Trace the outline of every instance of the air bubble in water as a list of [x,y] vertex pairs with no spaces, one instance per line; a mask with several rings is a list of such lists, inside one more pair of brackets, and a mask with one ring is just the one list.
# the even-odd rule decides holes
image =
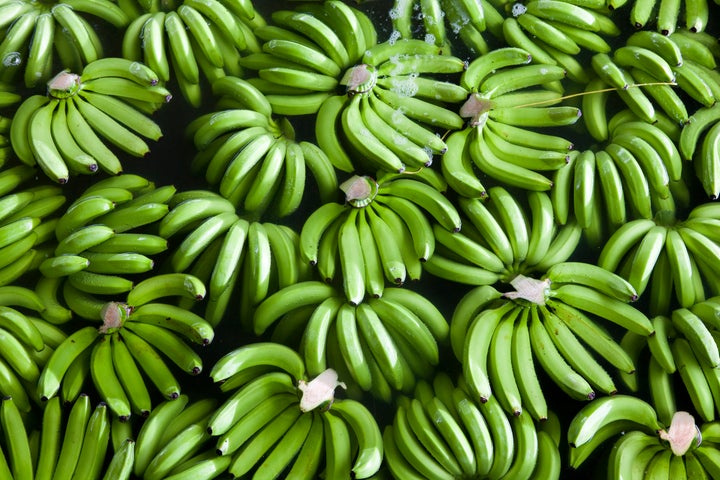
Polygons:
[[20,52],[10,52],[3,57],[2,62],[3,66],[8,67],[16,67],[22,64],[22,57]]
[[410,78],[399,80],[394,80],[392,84],[392,90],[396,93],[401,96],[412,97],[416,95],[418,91],[418,87],[415,81],[413,76],[408,77]]
[[512,7],[511,14],[512,12],[513,17],[517,17],[525,13],[527,9],[528,8],[524,5],[519,3],[515,3]]
[[393,30],[390,35],[387,41],[391,45],[395,43],[401,36],[400,32],[396,30]]

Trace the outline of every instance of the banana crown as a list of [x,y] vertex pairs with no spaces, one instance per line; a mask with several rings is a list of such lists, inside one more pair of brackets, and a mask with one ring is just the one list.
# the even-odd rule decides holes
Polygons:
[[336,371],[332,369],[327,369],[308,382],[301,379],[298,382],[298,388],[302,393],[300,400],[300,409],[304,412],[311,411],[319,407],[322,409],[330,408],[334,399],[334,395],[335,389],[339,386],[346,388],[345,382],[338,381],[338,375]]

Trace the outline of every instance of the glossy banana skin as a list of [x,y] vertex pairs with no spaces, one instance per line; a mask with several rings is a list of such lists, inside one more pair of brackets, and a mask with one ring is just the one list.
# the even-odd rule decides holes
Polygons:
[[[696,271],[712,284],[712,258],[717,254],[713,209],[701,209],[671,226],[657,225],[627,243],[612,239],[603,270],[566,261],[581,238],[607,240],[622,225],[652,218],[681,199],[676,194],[683,167],[680,156],[699,165],[707,196],[718,196],[712,179],[715,130],[711,113],[688,115],[667,92],[640,86],[645,96],[621,96],[632,114],[597,136],[602,148],[573,153],[570,139],[539,133],[536,128],[586,122],[590,108],[562,107],[558,86],[569,81],[585,83],[598,72],[581,72],[567,58],[576,47],[607,55],[629,74],[614,85],[677,79],[681,89],[710,112],[713,91],[701,75],[710,59],[676,37],[687,71],[667,53],[650,50],[639,35],[620,53],[609,52],[603,39],[612,35],[600,19],[582,14],[562,17],[531,2],[514,27],[495,23],[493,6],[482,2],[422,2],[425,32],[439,43],[404,38],[394,50],[376,42],[361,16],[339,1],[305,8],[331,25],[330,30],[294,12],[275,15],[278,30],[266,29],[264,35],[282,33],[284,44],[269,38],[242,51],[243,26],[236,30],[218,7],[203,30],[188,7],[154,16],[147,24],[147,62],[156,68],[133,69],[131,82],[103,81],[103,77],[123,78],[132,63],[112,62],[86,69],[80,79],[89,86],[73,100],[53,99],[35,107],[47,114],[24,120],[37,135],[17,142],[18,156],[44,158],[39,171],[62,183],[76,173],[119,172],[120,147],[54,141],[57,152],[41,149],[71,117],[78,131],[112,132],[117,126],[97,112],[111,110],[138,127],[116,135],[130,154],[146,155],[146,141],[161,138],[147,116],[169,98],[163,81],[175,75],[183,97],[193,106],[201,101],[194,86],[204,74],[226,110],[253,111],[200,130],[210,116],[190,128],[199,151],[193,167],[219,185],[236,151],[220,150],[232,129],[252,133],[234,146],[252,145],[258,158],[250,171],[236,164],[223,188],[227,202],[188,202],[195,194],[149,198],[124,186],[107,186],[81,208],[57,221],[59,237],[43,251],[31,240],[52,230],[32,220],[3,253],[37,251],[45,257],[23,267],[47,278],[37,289],[56,309],[37,312],[57,324],[68,322],[68,311],[95,322],[106,300],[125,300],[134,310],[123,328],[137,349],[154,337],[170,368],[198,374],[203,367],[187,343],[210,344],[216,326],[240,289],[244,326],[287,340],[307,323],[300,350],[307,372],[284,384],[320,374],[328,366],[337,366],[352,393],[367,392],[385,401],[398,390],[423,402],[410,407],[384,432],[389,469],[399,478],[469,475],[522,478],[557,478],[557,442],[533,423],[550,417],[535,370],[537,363],[555,372],[576,371],[562,389],[582,400],[615,392],[615,371],[602,372],[594,362],[618,368],[617,376],[630,375],[637,362],[601,326],[608,320],[652,343],[658,332],[656,317],[648,320],[626,304],[640,296],[669,297],[702,321],[655,306],[676,325],[668,332],[665,366],[678,355],[694,405],[709,421],[713,383],[706,370],[715,366],[712,331],[697,305],[718,292],[689,279]],[[271,476],[278,472],[322,471],[322,461],[305,446],[311,439],[329,459],[325,467],[339,476],[371,477],[379,467],[378,431],[364,431],[365,444],[355,452],[359,425],[372,426],[368,413],[348,402],[345,408],[309,415],[266,407],[268,437],[252,442],[246,453],[213,457],[185,450],[182,461],[169,455],[181,444],[214,446],[204,431],[210,404],[174,415],[193,420],[165,429],[181,438],[156,458],[147,478],[189,478],[230,469],[239,476],[254,468]],[[461,360],[465,334],[480,337],[475,315],[447,322],[428,300],[407,291],[426,269],[428,274],[476,286],[480,306],[509,305],[488,337],[486,372],[468,371],[449,396],[447,379],[436,379],[429,397],[426,376],[440,360],[442,343],[449,334]],[[482,65],[462,67],[447,55],[447,35],[437,23],[437,7],[471,13],[475,33],[501,31],[513,45],[507,65],[486,64],[494,73],[473,81],[469,72],[485,70]],[[339,201],[337,172],[375,175],[379,183],[377,196],[362,209],[339,204],[322,210],[314,235],[306,236],[268,218],[289,216],[302,203],[307,164],[326,205]],[[87,333],[94,342],[76,357],[94,363],[84,378],[101,379],[109,410],[118,420],[160,409],[123,387],[123,375],[115,375],[127,398],[117,395],[98,335]],[[543,308],[489,290],[499,282],[510,283],[520,273],[550,281]],[[148,374],[127,347],[119,332],[106,333],[114,361],[135,362],[135,372],[158,380],[158,394],[182,398],[178,385],[158,365]],[[316,111],[329,114],[320,145],[295,140],[290,117]],[[340,94],[342,74],[361,59],[379,72],[371,91]],[[468,96],[489,96],[496,105],[477,125],[467,125],[459,109]],[[433,437],[418,442],[407,413],[414,408],[414,423],[424,415],[448,421]],[[264,73],[252,82],[218,73],[232,61]],[[26,347],[36,335],[26,328],[15,358],[29,357],[42,369],[40,357]],[[602,203],[622,208],[610,225],[597,225]],[[491,418],[503,414],[510,420],[482,430],[482,409]],[[476,53],[488,50],[476,34],[460,38]],[[663,115],[692,128],[675,131],[661,128]],[[703,449],[686,457],[706,465],[712,465],[712,454]],[[403,86],[415,89],[423,103],[397,97]],[[168,259],[163,276],[153,260],[167,249]],[[112,103],[108,90],[122,89],[128,102]],[[532,190],[527,198],[503,195],[505,188]],[[312,261],[334,285],[315,282]],[[557,191],[567,192],[582,178],[581,194],[561,198]],[[117,467],[128,476],[129,442]],[[34,379],[31,365],[19,362],[11,367]],[[188,39],[177,38],[178,16],[188,29]],[[664,464],[659,455],[646,468],[659,474]],[[556,67],[541,73],[542,50]],[[540,360],[540,346],[557,349],[557,354]],[[436,74],[460,77],[458,84],[433,79]],[[99,158],[68,157],[68,152],[89,151]],[[697,345],[694,365],[682,341]],[[544,107],[528,106],[534,87]],[[638,166],[618,168],[630,153]],[[415,147],[391,148],[398,137]],[[268,139],[275,128],[282,130],[283,141]],[[182,307],[166,305],[161,297],[174,297]],[[503,446],[492,463],[491,442]],[[386,247],[394,238],[404,238],[401,248]],[[516,30],[536,36],[533,47]],[[291,451],[306,460],[290,466]],[[209,34],[201,48],[193,35]],[[480,398],[493,405],[466,407]],[[7,272],[8,284],[24,272]],[[275,406],[297,401],[287,394]],[[514,347],[516,341],[528,345],[525,354]],[[431,88],[441,97],[425,102]],[[483,374],[492,388],[481,392]],[[473,434],[488,440],[484,451]],[[109,258],[120,253],[121,268]],[[435,448],[443,462],[425,451]],[[425,471],[415,471],[423,457]],[[241,18],[240,5],[230,14]]]

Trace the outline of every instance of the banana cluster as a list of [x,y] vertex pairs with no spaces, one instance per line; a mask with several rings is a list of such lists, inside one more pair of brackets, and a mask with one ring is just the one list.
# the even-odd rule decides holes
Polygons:
[[5,397],[0,404],[0,421],[4,436],[3,453],[0,469],[4,479],[52,478],[75,474],[99,479],[104,472],[105,460],[110,442],[111,421],[107,405],[101,402],[93,407],[89,396],[81,395],[74,402],[66,417],[59,397],[52,399],[45,406],[39,431],[26,426],[21,412],[13,397]]
[[613,442],[607,462],[608,478],[682,479],[691,478],[715,478],[720,472],[720,455],[717,447],[719,426],[718,422],[706,422],[696,426],[694,417],[686,411],[674,411],[668,423],[659,422],[655,411],[651,405],[635,396],[617,395],[591,402],[577,413],[568,427],[568,441],[570,445],[569,461],[572,467],[577,468],[603,444]]
[[545,271],[557,263],[566,261],[575,251],[581,237],[582,230],[578,222],[573,220],[561,226],[556,225],[550,195],[544,192],[530,191],[526,193],[527,205],[501,186],[494,186],[489,189],[487,199],[460,197],[457,202],[464,216],[461,231],[453,233],[441,228],[433,227],[437,252],[423,264],[424,270],[437,277],[469,285],[490,285],[499,281],[508,283],[517,275]]
[[[654,29],[664,35],[670,35],[678,28],[685,28],[694,33],[703,33],[707,24],[710,8],[708,0],[690,0],[673,2],[650,0],[636,0],[629,3],[628,19],[633,26],[638,29],[643,29],[654,23]],[[607,7],[612,10],[627,8],[628,0],[607,0]]]
[[399,397],[392,424],[386,426],[383,435],[387,465],[394,478],[435,478],[439,479],[466,478],[559,478],[561,467],[559,447],[560,433],[557,417],[553,415],[540,426],[527,414],[515,416],[507,415],[493,397],[484,402],[476,402],[460,378],[457,387],[446,373],[438,373],[431,383],[424,381],[418,383],[412,398]]
[[[174,399],[163,401],[152,410],[134,436],[127,438],[135,438],[133,460],[125,471],[126,476],[108,477],[121,479],[138,478],[148,480],[212,479],[226,470],[230,459],[217,455],[211,448],[211,437],[206,428],[208,420],[218,406],[216,399],[208,398],[192,401],[187,395],[183,394]],[[110,475],[110,466],[105,475]],[[113,427],[120,426],[114,422]]]
[[122,56],[127,59],[144,63],[157,73],[162,84],[173,79],[185,100],[192,106],[198,108],[202,103],[201,74],[211,82],[226,75],[241,76],[240,58],[246,53],[260,51],[253,29],[266,23],[255,10],[251,2],[246,0],[212,0],[208,1],[190,0],[176,6],[174,2],[164,2],[162,7],[156,2],[137,2],[132,22],[125,29],[122,45]]
[[254,320],[255,333],[261,335],[274,324],[272,336],[273,340],[296,347],[304,359],[308,375],[318,375],[332,365],[349,383],[350,394],[359,398],[362,391],[368,391],[378,398],[390,403],[394,391],[412,392],[418,377],[426,377],[439,362],[439,349],[449,334],[449,326],[442,313],[428,300],[418,293],[403,288],[386,288],[381,298],[372,298],[356,305],[348,302],[337,289],[317,281],[307,281],[285,288],[267,298],[256,310]]
[[475,58],[492,51],[484,35],[488,31],[496,38],[505,39],[504,27],[505,12],[510,10],[509,3],[483,0],[465,0],[458,2],[446,0],[423,0],[419,1],[409,0],[395,0],[389,16],[393,29],[390,39],[403,38],[416,38],[422,35],[422,40],[442,47],[444,52],[449,53],[456,37]]
[[[650,124],[657,120],[657,106],[676,122],[683,124],[688,122],[688,103],[671,87],[676,85],[680,91],[702,106],[710,107],[716,103],[720,87],[720,77],[715,70],[715,55],[707,43],[681,32],[668,36],[648,30],[642,30],[629,36],[625,45],[614,50],[613,54],[597,53],[591,59],[591,65],[598,78],[588,83],[588,92],[595,90],[612,89],[637,116]],[[601,125],[606,117],[602,114],[606,97],[602,95],[597,99],[584,102],[589,117],[586,121],[592,124],[589,129],[593,136],[602,137],[605,130]]]
[[37,169],[24,165],[16,165],[4,169],[0,175],[0,212],[0,275],[0,285],[11,285],[28,272],[37,270],[54,246],[54,228],[58,221],[57,214],[67,199],[58,185],[41,185],[23,188],[29,179],[35,176]]
[[212,342],[214,335],[213,327],[201,317],[183,308],[157,301],[168,296],[183,296],[199,301],[206,295],[204,285],[191,275],[170,273],[151,277],[139,283],[127,296],[127,303],[114,301],[104,303],[89,295],[81,299],[88,313],[96,310],[97,315],[93,320],[101,322],[99,327],[89,325],[76,330],[56,348],[44,366],[37,383],[37,396],[44,401],[59,394],[66,401],[71,401],[78,397],[89,377],[101,396],[115,416],[122,421],[127,420],[133,412],[145,416],[152,410],[152,397],[146,383],[146,378],[165,398],[176,399],[180,393],[180,386],[167,360],[185,373],[197,376],[202,370],[202,360],[197,352],[188,342],[204,346]]
[[[716,417],[716,407],[719,378],[716,367],[720,359],[718,355],[718,335],[716,315],[719,311],[718,297],[712,297],[697,303],[689,308],[677,308],[667,315],[657,315],[651,319],[656,333],[651,337],[640,339],[630,335],[621,342],[629,346],[628,353],[633,357],[640,358],[646,346],[650,354],[647,369],[642,372],[647,375],[647,382],[652,403],[661,421],[667,425],[677,408],[677,403],[681,401],[675,393],[675,378],[677,373],[687,392],[693,408],[704,421],[713,421]],[[638,391],[638,382],[633,378],[624,377],[623,380],[632,391]]]
[[488,53],[491,49],[483,35],[488,30],[495,38],[502,38],[502,27],[504,18],[493,3],[486,0],[473,0],[461,2],[442,0],[441,3],[447,23],[450,29],[458,38],[471,54],[477,57]]
[[[0,167],[4,167],[8,162],[8,160],[13,159],[13,152],[9,136],[10,129],[12,118],[3,113],[0,117]],[[16,93],[12,85],[0,81],[0,109],[6,110],[10,107],[12,107],[21,101],[22,96]]]
[[389,16],[393,30],[390,40],[416,38],[421,37],[423,41],[441,47],[446,54],[450,54],[452,47],[452,35],[456,35],[475,57],[487,53],[490,49],[483,35],[488,30],[498,37],[502,27],[502,17],[493,4],[485,0],[463,0],[456,2],[445,0],[394,0]]
[[[43,3],[22,0],[15,2],[5,2],[0,9],[0,18],[2,45],[0,57],[4,66],[2,76],[3,81],[13,81],[22,71],[25,86],[31,88],[48,81],[53,73],[53,69],[59,64],[74,71],[80,71],[82,67],[104,56],[104,49],[94,23],[99,19],[110,24],[117,29],[125,28],[130,21],[130,17],[115,2],[104,0],[73,0]],[[85,15],[92,17],[90,21]]]
[[[636,219],[651,219],[654,215],[675,216],[678,202],[683,207],[682,191],[686,188],[682,177],[682,161],[673,141],[658,128],[644,122],[628,121],[620,124],[603,150],[594,151],[586,150],[572,156],[568,168],[556,172],[551,198],[557,217],[576,221],[592,244],[602,246],[609,236],[627,222]],[[674,200],[679,195],[679,202]]]
[[254,470],[252,479],[275,478],[287,470],[287,478],[308,478],[324,470],[327,478],[367,478],[373,476],[380,468],[383,458],[383,443],[381,433],[374,417],[366,407],[353,399],[335,399],[335,388],[344,386],[333,369],[325,370],[308,381],[305,366],[299,354],[291,348],[277,343],[261,342],[246,345],[230,352],[218,360],[209,374],[215,382],[222,382],[219,388],[232,394],[211,416],[207,423],[207,431],[217,439],[217,453],[223,458],[230,458],[228,472],[238,478]]
[[[222,319],[231,301],[240,307],[240,322],[244,326],[250,329],[254,308],[270,294],[280,289],[309,278],[309,266],[300,260],[298,234],[288,226],[266,222],[249,221],[235,214],[235,208],[228,200],[213,192],[202,190],[193,190],[176,194],[170,201],[170,212],[158,224],[159,237],[169,240],[171,253],[167,263],[172,271],[191,273],[208,286],[208,295],[203,316],[213,325],[217,325]],[[189,301],[180,304],[189,308],[193,302]]]
[[[657,432],[663,428],[653,407],[648,403],[638,397],[627,395],[619,394],[614,396],[600,398],[587,404],[573,417],[567,430],[567,440],[570,446],[569,463],[572,468],[577,468],[603,443],[617,436],[621,433],[626,433],[622,438],[628,437],[632,438],[641,436],[647,440],[646,444],[651,441],[658,446],[662,445]],[[624,469],[632,468],[632,459],[628,456],[622,463],[614,447],[611,456],[616,460],[609,464],[610,474],[626,473],[630,470],[622,470],[618,467],[622,464]],[[609,478],[623,478],[613,475]],[[643,473],[645,465],[641,465]],[[641,466],[639,461],[636,466]]]
[[[662,111],[676,124],[690,124],[688,105],[677,92],[676,85],[704,105],[711,103],[712,91],[717,91],[716,59],[720,53],[705,33],[690,34],[687,30],[681,29],[666,37],[656,32],[642,30],[631,35],[625,45],[615,50],[612,57],[598,57],[595,62],[599,65],[609,59],[619,67],[629,84],[636,81],[637,87],[629,87],[629,91],[638,89],[647,94],[644,98],[636,92],[618,94],[642,119],[652,118],[653,111],[658,120]],[[583,97],[583,117],[589,133],[598,141],[606,141],[608,134],[608,115],[605,111],[608,98],[612,96],[610,88],[618,88],[602,76],[593,76],[586,86],[586,93]],[[652,101],[654,111],[649,110],[646,100]]]
[[717,295],[717,274],[711,266],[719,253],[715,224],[718,218],[715,204],[709,203],[696,206],[685,220],[670,219],[666,222],[641,219],[630,221],[618,228],[603,246],[597,264],[611,271],[615,271],[630,282],[640,294],[648,289],[650,293],[650,315],[665,315],[670,311],[674,296],[680,306],[687,308],[711,295]]
[[697,176],[700,181],[705,192],[711,201],[720,197],[720,174],[718,174],[718,166],[720,166],[720,158],[717,147],[720,143],[720,105],[716,104],[711,107],[701,107],[690,116],[688,122],[682,129],[678,141],[678,147],[682,156],[686,160],[692,160]]
[[636,370],[633,360],[605,329],[599,319],[646,337],[654,332],[652,324],[644,314],[629,303],[638,297],[631,285],[620,277],[592,264],[571,262],[555,264],[540,281],[520,274],[510,282],[516,291],[502,293],[490,286],[476,287],[465,295],[456,306],[451,322],[450,341],[453,352],[461,362],[468,387],[480,401],[495,397],[504,410],[518,416],[526,409],[537,420],[547,417],[547,403],[536,370],[536,361],[557,386],[572,398],[580,400],[593,400],[597,391],[613,395],[617,390],[614,380],[596,356],[624,373]]
[[135,283],[131,278],[143,275],[154,269],[155,261],[152,257],[168,249],[165,238],[144,232],[165,217],[169,210],[168,201],[175,192],[174,186],[158,187],[140,175],[125,174],[100,180],[83,191],[53,225],[54,240],[52,250],[47,253],[38,267],[42,277],[37,283],[36,291],[48,306],[42,317],[57,324],[69,321],[73,313],[82,318],[97,320],[101,306],[106,300],[98,299],[108,295],[112,301],[130,291]]
[[25,99],[15,112],[10,129],[10,137],[15,154],[23,163],[33,166],[37,164],[48,177],[61,184],[67,183],[71,174],[92,174],[100,169],[113,175],[122,172],[121,162],[116,153],[107,146],[106,141],[125,153],[141,158],[150,152],[144,137],[157,141],[162,135],[160,128],[146,113],[151,113],[171,98],[169,91],[156,83],[156,74],[140,63],[119,58],[107,57],[88,64],[80,75],[64,70],[48,81],[48,95],[33,95]]
[[357,306],[366,295],[381,297],[386,281],[401,286],[407,279],[416,280],[421,276],[424,262],[432,257],[435,244],[435,235],[427,214],[444,229],[453,232],[460,231],[461,222],[458,212],[449,200],[440,191],[443,187],[442,178],[429,170],[417,180],[402,174],[382,176],[378,181],[369,177],[353,176],[343,184],[347,200],[345,204],[327,203],[318,208],[309,216],[300,233],[300,254],[303,261],[316,267],[323,280],[330,284],[340,277],[349,303]]
[[12,397],[15,405],[23,414],[31,411],[33,404],[33,387],[37,382],[41,370],[54,350],[66,337],[65,333],[37,316],[45,308],[39,297],[29,288],[12,285],[0,286],[0,334],[4,346],[0,360],[1,379],[0,384],[0,391],[3,395]]
[[271,208],[278,217],[285,217],[293,213],[301,204],[305,190],[307,170],[311,172],[317,185],[321,199],[328,200],[337,195],[337,178],[333,166],[325,152],[312,143],[305,141],[296,142],[294,129],[287,117],[273,117],[273,109],[265,95],[248,81],[233,76],[226,76],[214,81],[212,88],[223,110],[208,113],[198,117],[188,125],[186,132],[193,140],[198,151],[192,163],[193,171],[204,175],[209,184],[216,187],[222,196],[229,199],[237,209],[257,218]]
[[460,58],[443,54],[438,46],[416,39],[399,39],[378,44],[365,51],[361,63],[348,69],[341,81],[346,88],[346,94],[330,96],[319,107],[315,128],[318,144],[328,155],[339,170],[350,172],[366,169],[402,172],[408,167],[418,170],[431,164],[434,154],[444,153],[447,147],[437,132],[461,129],[465,122],[453,109],[468,96],[467,90],[456,82],[428,77],[428,75],[453,75],[463,71],[467,65]]
[[549,64],[529,64],[533,58],[525,49],[507,47],[494,50],[472,61],[460,78],[460,85],[472,92],[459,111],[461,116],[470,118],[470,125],[463,130],[451,133],[447,140],[448,150],[442,157],[442,170],[454,190],[466,197],[482,197],[487,194],[476,170],[502,184],[530,190],[549,190],[552,185],[551,180],[541,172],[558,170],[567,164],[572,143],[558,136],[532,131],[527,128],[548,127],[574,124],[580,117],[580,111],[577,107],[553,105],[561,102],[564,89],[560,82],[566,75],[565,68]]
[[331,0],[322,3],[306,4],[294,10],[277,10],[272,13],[270,25],[258,27],[253,32],[263,43],[260,52],[250,54],[239,60],[240,65],[255,72],[257,76],[249,80],[265,94],[276,115],[300,115],[316,113],[323,101],[331,95],[340,83],[346,70],[361,60],[365,51],[377,43],[377,33],[373,24],[365,14],[339,0]]
[[[445,18],[448,12],[444,3],[439,0],[427,0],[416,2],[412,0],[394,0],[389,16],[393,29],[393,38],[415,38],[417,27],[414,23],[421,23],[424,35],[423,40],[428,43],[436,45],[449,53],[452,48],[447,37]],[[454,11],[463,10],[467,11],[471,7],[473,15],[467,15],[469,27],[484,31],[484,19],[482,7],[474,0],[460,1]],[[487,45],[485,44],[482,53],[487,52]],[[417,18],[421,22],[416,22]]]
[[611,48],[604,37],[617,37],[621,32],[607,13],[604,0],[596,0],[580,3],[561,0],[532,0],[524,3],[498,2],[512,15],[504,19],[502,26],[502,36],[509,45],[526,50],[531,54],[534,63],[556,65],[566,70],[569,79],[580,84],[586,84],[589,78],[586,69],[577,57],[584,49],[594,52],[608,52]]

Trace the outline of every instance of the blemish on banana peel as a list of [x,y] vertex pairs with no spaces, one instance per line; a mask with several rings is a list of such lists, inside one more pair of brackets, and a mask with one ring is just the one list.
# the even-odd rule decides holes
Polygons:
[[683,411],[676,411],[672,418],[671,424],[667,431],[662,429],[658,432],[661,439],[668,441],[672,452],[677,456],[681,456],[685,454],[695,442],[695,446],[699,446],[702,440],[701,434],[694,420],[694,417],[687,412]]
[[127,304],[119,302],[108,302],[101,308],[100,317],[103,323],[98,329],[99,334],[106,334],[111,333],[121,328],[128,317],[130,313],[130,308]]
[[550,279],[539,280],[519,274],[508,283],[516,290],[503,293],[506,298],[515,299],[519,298],[538,305],[544,305],[549,292],[551,283]]
[[298,388],[302,393],[300,401],[300,409],[304,412],[308,412],[320,407],[323,411],[330,408],[334,400],[335,389],[340,385],[343,389],[347,388],[345,383],[338,381],[338,377],[337,372],[333,369],[329,368],[322,372],[309,382],[302,380],[298,380]]

